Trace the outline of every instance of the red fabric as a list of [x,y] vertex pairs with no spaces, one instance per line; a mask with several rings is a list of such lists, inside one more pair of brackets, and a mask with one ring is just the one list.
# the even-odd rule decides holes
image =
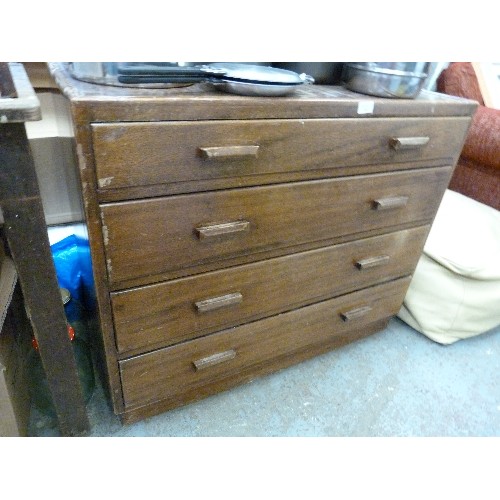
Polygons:
[[479,106],[473,118],[462,152],[462,156],[470,160],[489,167],[496,169],[498,175],[500,175],[500,110]]
[[499,171],[470,161],[464,158],[460,158],[457,165],[449,185],[449,189],[460,193],[479,202],[490,206],[500,211],[500,180]]
[[500,210],[500,110],[485,107],[475,72],[471,63],[465,62],[450,63],[448,68],[443,71],[437,81],[437,91],[447,94],[475,100],[480,104],[474,116],[458,163],[449,186],[453,190]]
[[450,95],[476,100],[479,104],[484,106],[484,102],[481,93],[477,78],[472,64],[468,62],[456,62],[449,65],[440,75],[437,81],[437,91]]

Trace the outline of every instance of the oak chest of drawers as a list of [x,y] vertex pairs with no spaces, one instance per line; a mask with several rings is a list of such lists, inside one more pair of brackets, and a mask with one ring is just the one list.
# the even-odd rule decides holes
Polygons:
[[185,404],[361,338],[383,328],[399,309],[462,146],[476,103],[425,92],[416,100],[388,100],[354,94],[340,87],[314,86],[299,88],[293,96],[274,98],[241,97],[214,92],[201,83],[189,87],[151,90],[100,86],[71,80],[64,65],[53,64],[52,72],[71,104],[84,205],[87,218],[102,335],[103,362],[115,412],[129,422]]

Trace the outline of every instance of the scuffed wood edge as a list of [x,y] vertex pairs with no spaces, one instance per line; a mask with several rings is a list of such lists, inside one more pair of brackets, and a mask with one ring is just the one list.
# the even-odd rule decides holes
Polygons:
[[81,94],[78,90],[74,85],[74,81],[66,77],[67,72],[65,63],[57,62],[48,62],[47,64],[49,72],[56,83],[61,92],[70,100],[76,98],[81,97]]

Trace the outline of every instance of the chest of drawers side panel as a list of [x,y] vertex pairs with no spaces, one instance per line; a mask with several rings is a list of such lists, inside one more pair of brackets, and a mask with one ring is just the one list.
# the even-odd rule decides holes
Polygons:
[[102,224],[100,216],[100,209],[97,198],[97,191],[93,151],[90,127],[90,119],[85,104],[78,105],[72,104],[72,110],[76,147],[77,160],[82,190],[82,199],[89,240],[93,274],[97,303],[98,325],[98,336],[92,339],[93,349],[96,356],[97,369],[113,406],[116,413],[123,412],[123,401],[121,381],[117,362],[115,341],[109,293],[107,268],[105,257]]

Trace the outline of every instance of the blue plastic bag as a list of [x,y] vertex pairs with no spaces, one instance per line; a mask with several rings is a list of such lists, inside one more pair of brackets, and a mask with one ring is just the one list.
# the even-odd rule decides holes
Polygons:
[[60,287],[68,289],[72,297],[76,299],[89,311],[94,311],[96,307],[96,300],[89,245],[88,240],[75,235],[71,235],[56,243],[50,246],[55,266],[58,282]]

